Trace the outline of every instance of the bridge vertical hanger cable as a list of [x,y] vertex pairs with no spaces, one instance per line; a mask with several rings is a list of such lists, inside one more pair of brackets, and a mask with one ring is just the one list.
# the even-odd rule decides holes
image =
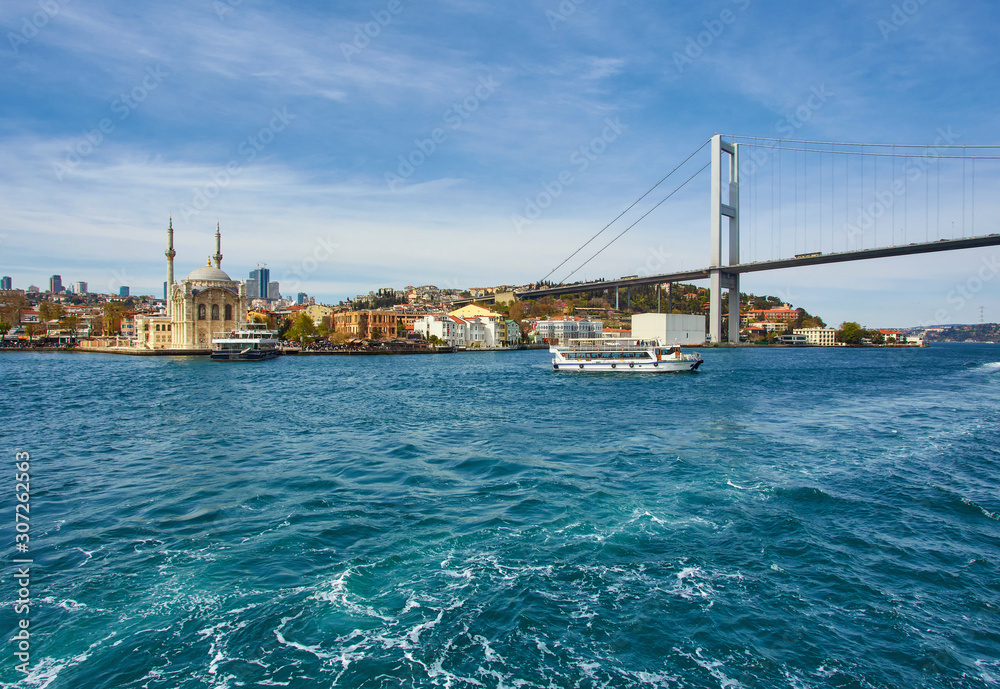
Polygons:
[[972,168],[971,191],[971,236],[975,236],[975,227],[976,211],[975,200],[976,156],[973,155],[971,164]]
[[925,180],[925,242],[929,241],[929,179],[930,175],[929,170],[929,166],[924,168],[923,172]]
[[962,172],[963,172],[962,181],[962,237],[965,238],[966,214],[966,199],[967,195],[966,186],[966,179],[967,169],[966,160],[964,157],[965,152],[963,147]]
[[901,235],[902,244],[906,244],[908,229],[908,207],[909,203],[908,182],[908,177],[909,155],[905,155],[902,162],[904,191],[903,192],[903,222]]
[[940,164],[940,158],[938,158],[936,162],[936,234],[936,238],[940,240]]

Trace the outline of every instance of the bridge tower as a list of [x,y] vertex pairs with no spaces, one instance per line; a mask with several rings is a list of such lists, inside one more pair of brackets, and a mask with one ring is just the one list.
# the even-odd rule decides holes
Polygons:
[[[721,342],[722,325],[721,296],[722,289],[729,289],[729,317],[728,342],[739,343],[740,317],[739,273],[725,272],[725,266],[739,265],[739,144],[732,144],[722,140],[721,135],[715,134],[711,142],[711,216],[710,309],[709,333],[713,344]],[[725,202],[722,195],[723,152],[728,154],[728,193]],[[724,248],[723,239],[725,235],[722,229],[723,217],[728,218],[728,260],[723,262]]]

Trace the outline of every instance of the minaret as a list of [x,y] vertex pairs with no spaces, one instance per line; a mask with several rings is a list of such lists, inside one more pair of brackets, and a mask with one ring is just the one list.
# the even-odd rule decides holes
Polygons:
[[169,220],[168,233],[168,247],[165,253],[167,260],[167,276],[166,313],[170,316],[170,290],[174,283],[174,274],[173,263],[176,253],[173,246],[173,238],[172,215]]
[[217,269],[221,269],[221,261],[223,257],[221,253],[221,235],[219,227],[219,223],[217,220],[217,231],[215,235],[216,248],[216,252],[214,256],[215,266]]

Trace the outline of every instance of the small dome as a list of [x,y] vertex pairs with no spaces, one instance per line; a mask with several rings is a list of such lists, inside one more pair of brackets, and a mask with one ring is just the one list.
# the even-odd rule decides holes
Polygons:
[[221,281],[232,282],[230,276],[220,269],[209,265],[205,265],[196,269],[189,274],[186,279],[194,281]]

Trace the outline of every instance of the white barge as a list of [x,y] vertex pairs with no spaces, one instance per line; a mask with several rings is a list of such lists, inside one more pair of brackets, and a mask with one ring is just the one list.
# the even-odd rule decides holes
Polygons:
[[699,354],[684,354],[678,345],[664,345],[657,340],[643,340],[611,338],[607,339],[591,339],[571,340],[565,345],[550,345],[553,369],[567,371],[620,371],[662,373],[696,371],[703,362]]

